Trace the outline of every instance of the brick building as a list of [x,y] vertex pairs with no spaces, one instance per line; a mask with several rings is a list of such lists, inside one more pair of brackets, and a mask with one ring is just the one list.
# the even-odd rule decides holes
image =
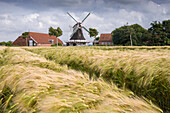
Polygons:
[[[51,36],[48,34],[41,33],[29,32],[29,37],[28,35],[27,42],[28,46],[50,46],[57,43],[57,39],[58,39],[58,43],[61,43],[63,46],[63,42],[59,39],[54,36]],[[12,44],[13,45],[22,46],[26,46],[26,39],[23,39],[22,36],[22,35],[18,37]]]
[[114,34],[101,34],[99,40],[99,45],[113,45],[112,35]]

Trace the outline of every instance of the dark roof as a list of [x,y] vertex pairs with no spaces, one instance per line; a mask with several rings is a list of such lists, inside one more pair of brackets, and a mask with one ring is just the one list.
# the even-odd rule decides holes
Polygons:
[[[56,41],[56,37],[54,36],[50,36],[49,34],[39,33],[33,32],[29,32],[29,37],[30,35],[32,39],[33,37],[33,41],[34,39],[37,43],[46,44],[51,44],[50,40],[49,42],[50,39],[54,40],[55,43]],[[59,42],[61,43],[61,41],[63,45],[63,43],[59,38],[58,41]]]
[[70,39],[71,40],[85,40],[84,36],[83,35],[82,29],[78,29],[73,35]]
[[104,41],[112,41],[112,35],[114,34],[101,34],[99,40],[99,42]]

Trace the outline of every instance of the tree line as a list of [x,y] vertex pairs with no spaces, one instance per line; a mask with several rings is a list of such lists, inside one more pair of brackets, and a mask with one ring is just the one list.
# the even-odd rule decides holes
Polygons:
[[12,41],[7,41],[9,42],[2,41],[4,42],[0,42],[0,46],[12,46]]
[[129,26],[128,24],[116,29],[112,31],[113,35],[113,41],[114,45],[118,45],[129,46],[129,45],[140,46],[144,45],[145,46],[161,46],[170,45],[170,20],[165,20],[161,22],[157,21],[155,21],[150,24],[151,26],[150,28],[146,29],[144,28],[138,24],[134,24]]

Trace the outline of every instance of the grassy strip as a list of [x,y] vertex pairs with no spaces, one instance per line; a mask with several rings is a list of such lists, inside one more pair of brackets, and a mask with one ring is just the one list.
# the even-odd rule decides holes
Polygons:
[[[118,87],[127,88],[131,90],[136,94],[140,96],[144,96],[158,105],[165,111],[169,112],[169,104],[170,99],[169,95],[170,91],[169,77],[170,71],[169,69],[170,65],[169,51],[169,47],[145,47],[139,50],[140,47],[128,47],[124,47],[126,51],[116,50],[108,51],[106,47],[94,47],[89,47],[91,48],[85,47],[72,47],[68,48],[68,47],[64,48],[58,47],[60,48],[29,48],[29,51],[40,54],[44,56],[50,60],[55,60],[55,62],[62,64],[67,64],[69,67],[89,73],[91,79],[92,76],[96,78],[101,77],[108,81],[112,81],[117,84]],[[104,48],[104,52],[103,49]]]
[[114,46],[108,47],[104,46],[106,47],[92,47],[92,49],[108,50],[155,50],[159,51],[166,50],[170,50],[170,47],[168,46],[132,46],[134,47],[130,46]]
[[[25,51],[18,48],[10,48],[6,54],[3,60],[3,64],[0,68],[0,86],[6,86],[10,89],[8,90],[14,93],[9,95],[6,101],[5,107],[7,110],[10,101],[14,103],[11,107],[12,108],[18,109],[18,112],[26,112],[53,113],[76,112],[74,113],[81,112],[86,112],[92,113],[99,112],[103,113],[104,112],[129,112],[138,113],[136,112],[149,113],[147,112],[154,113],[161,112],[161,110],[150,103],[148,103],[142,99],[138,98],[129,91],[125,91],[121,90],[114,85],[110,85],[99,79],[96,81],[89,81],[87,74],[82,75],[79,71],[69,70],[65,67],[58,66],[57,64],[51,65],[52,61],[48,61],[41,57],[37,55]],[[45,62],[49,64],[49,66],[43,66],[41,68],[38,64],[42,62]],[[0,90],[3,90],[2,87],[0,87]],[[57,68],[52,68],[54,66]]]

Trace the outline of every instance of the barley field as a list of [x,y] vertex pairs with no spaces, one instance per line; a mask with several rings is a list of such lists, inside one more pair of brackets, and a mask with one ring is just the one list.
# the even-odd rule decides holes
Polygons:
[[25,113],[152,113],[169,112],[170,102],[169,104],[170,98],[170,76],[170,47],[47,47],[49,48],[41,47],[20,47],[0,47],[0,113],[16,113],[20,112]]

